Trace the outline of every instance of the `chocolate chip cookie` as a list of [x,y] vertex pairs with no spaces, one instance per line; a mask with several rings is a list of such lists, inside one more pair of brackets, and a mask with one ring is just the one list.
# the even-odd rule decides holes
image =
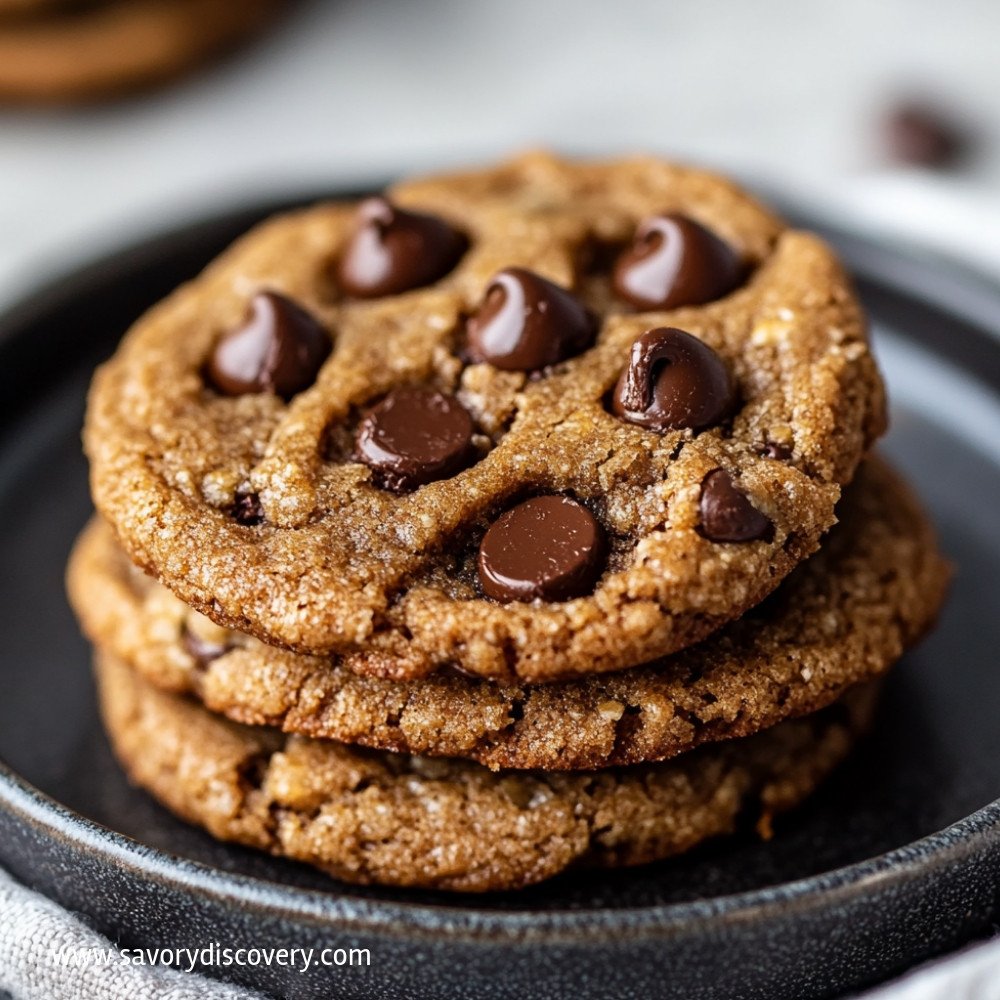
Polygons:
[[72,5],[72,0],[0,0],[0,20],[37,14],[37,12],[64,9]]
[[926,517],[910,492],[882,461],[872,459],[864,465],[837,510],[841,519],[817,554],[795,571],[765,604],[696,647],[674,655],[665,662],[612,675],[540,686],[503,686],[451,674],[404,683],[358,676],[337,661],[278,650],[213,624],[129,564],[106,525],[95,520],[83,535],[71,560],[68,576],[70,595],[91,641],[131,665],[156,686],[199,698],[208,708],[239,722],[283,727],[286,731],[395,751],[469,758],[493,768],[587,769],[670,758],[703,743],[748,735],[789,717],[819,710],[854,685],[884,673],[929,626],[942,600],[949,574]]
[[494,680],[535,683],[627,668],[692,644],[759,602],[820,543],[844,484],[885,424],[883,387],[868,346],[863,315],[837,258],[819,238],[789,229],[750,197],[720,178],[646,158],[592,165],[533,155],[483,171],[404,183],[359,205],[325,204],[266,222],[138,322],[92,384],[85,435],[95,501],[131,558],[214,622],[304,654],[341,653],[356,672],[404,680],[447,667]]
[[0,101],[74,101],[112,95],[161,80],[181,72],[243,36],[257,30],[283,4],[280,0],[117,0],[0,0]]
[[772,815],[798,804],[843,759],[870,719],[876,690],[864,686],[814,717],[786,722],[754,737],[704,748],[667,763],[573,774],[495,774],[473,763],[366,751],[221,720],[188,700],[156,690],[111,655],[100,654],[96,663],[105,724],[114,748],[130,777],[178,815],[216,836],[317,866],[343,881],[466,891],[509,890],[544,880],[577,865],[616,867],[640,864],[678,854],[707,839],[734,830],[739,817],[755,812],[766,836]]

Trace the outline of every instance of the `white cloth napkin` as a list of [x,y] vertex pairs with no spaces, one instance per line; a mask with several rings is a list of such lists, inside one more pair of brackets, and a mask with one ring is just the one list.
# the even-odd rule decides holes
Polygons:
[[5,990],[16,1000],[263,1000],[260,994],[171,968],[123,963],[115,948],[110,964],[87,963],[85,956],[112,949],[111,943],[53,902],[17,883],[0,870],[0,993]]
[[1000,1000],[1000,939],[988,943],[971,947],[947,959],[924,966],[889,985],[864,994],[863,1000]]

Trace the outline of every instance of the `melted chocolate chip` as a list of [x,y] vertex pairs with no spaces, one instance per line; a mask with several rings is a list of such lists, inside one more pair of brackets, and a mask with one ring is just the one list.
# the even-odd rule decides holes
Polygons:
[[737,488],[728,472],[720,468],[708,473],[702,483],[700,502],[700,529],[703,536],[714,542],[747,542],[757,540],[771,540],[775,531],[772,522],[752,505],[746,494]]
[[943,169],[956,165],[968,151],[968,138],[963,129],[943,111],[927,103],[909,100],[891,107],[884,120],[885,143],[889,157],[896,162],[909,165]]
[[793,455],[793,449],[784,444],[768,441],[761,450],[760,454],[764,457],[781,461],[787,461],[791,459]]
[[230,509],[230,514],[236,522],[243,526],[254,527],[263,523],[264,515],[258,494],[254,493],[237,495],[235,503]]
[[192,657],[199,668],[203,668],[229,651],[232,647],[224,643],[218,643],[207,641],[197,636],[185,626],[182,631],[181,639],[183,647]]
[[585,507],[569,498],[552,494],[527,500],[504,513],[486,532],[479,549],[478,570],[481,586],[486,595],[500,602],[536,600],[561,601],[581,596],[592,590],[603,569],[606,549],[604,534],[600,525]]
[[244,325],[224,336],[217,344],[207,366],[207,377],[222,394],[234,396],[250,393],[271,392],[287,400],[311,385],[331,349],[330,338],[321,323],[290,299],[273,292],[262,292],[253,297],[250,316]]
[[686,428],[697,430],[717,424],[732,414],[736,404],[735,386],[727,368],[716,352],[701,340],[677,328],[656,328],[641,335],[632,345],[628,365],[616,384],[611,400],[613,412],[622,419],[658,431]]
[[594,341],[597,331],[597,320],[572,293],[529,270],[511,267],[498,272],[491,281],[481,304],[467,324],[467,354],[474,363],[488,363],[499,369],[513,371],[537,371],[586,350]]
[[356,228],[338,265],[338,281],[346,294],[360,298],[370,298],[397,294],[433,283],[452,270],[468,248],[467,237],[436,216],[403,210],[384,198],[376,197],[365,200],[358,208]]
[[744,274],[743,264],[734,250],[711,231],[686,216],[674,214],[649,217],[639,225],[632,244],[619,257],[613,273],[613,286],[618,295],[640,310],[671,309],[688,305],[698,305],[723,297],[738,286]]
[[409,490],[456,473],[466,466],[474,456],[473,436],[475,428],[471,416],[453,396],[420,387],[402,387],[393,391],[367,414],[359,427],[356,439],[356,457],[374,470],[378,484],[394,491]]

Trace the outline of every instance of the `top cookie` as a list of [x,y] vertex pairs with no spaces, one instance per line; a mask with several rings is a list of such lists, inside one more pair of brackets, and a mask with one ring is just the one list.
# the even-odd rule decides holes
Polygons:
[[749,197],[722,179],[648,159],[580,165],[534,154],[490,170],[399,184],[385,201],[323,205],[269,221],[139,321],[93,383],[85,433],[95,501],[134,560],[218,623],[303,652],[349,651],[356,670],[400,678],[424,675],[444,664],[481,676],[535,682],[629,667],[697,641],[765,597],[832,525],[839,492],[884,424],[884,396],[859,307],[835,255],[815,236],[788,229]]

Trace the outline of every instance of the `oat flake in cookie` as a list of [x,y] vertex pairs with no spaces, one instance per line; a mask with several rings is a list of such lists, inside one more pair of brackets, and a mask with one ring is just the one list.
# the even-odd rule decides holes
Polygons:
[[[791,229],[724,179],[645,158],[589,165],[534,154],[484,171],[405,182],[388,192],[389,214],[346,204],[322,205],[266,222],[139,321],[93,383],[85,433],[95,502],[132,558],[215,622],[304,653],[347,652],[354,671],[398,678],[422,677],[446,665],[487,678],[536,682],[625,668],[694,643],[760,601],[815,547],[833,522],[838,494],[885,423],[883,387],[867,344],[864,319],[842,267],[822,240]],[[486,534],[516,506],[545,495],[580,504],[599,528],[602,550],[583,560],[586,581],[564,592],[498,601],[482,587],[478,555]],[[252,319],[252,303],[262,291],[283,296],[325,328],[330,353],[295,393],[222,391],[204,373],[216,347]],[[441,394],[461,407],[472,423],[471,445],[429,449],[440,463],[427,475],[404,454],[399,481],[366,450],[362,423],[400,391]],[[702,344],[676,379],[659,359],[637,372],[620,406],[614,389],[635,358],[633,345],[652,330],[678,330]],[[724,538],[702,525],[704,483],[719,469],[738,494],[762,520]],[[647,310],[622,296],[614,258],[655,266],[665,306]],[[660,217],[692,219],[673,257],[658,250],[668,231],[646,223]],[[374,254],[388,283],[358,277],[356,262]],[[414,269],[408,253],[431,253],[433,269]],[[726,264],[725,280],[713,286],[706,271]],[[672,416],[646,420],[650,404]]]
[[94,520],[76,545],[67,574],[70,596],[88,639],[127,663],[158,688],[198,697],[207,708],[239,722],[275,726],[291,732],[395,751],[473,759],[492,768],[568,770],[641,763],[673,757],[704,743],[749,735],[793,716],[819,711],[851,687],[883,675],[932,625],[945,594],[949,573],[926,515],[906,485],[879,458],[868,459],[838,506],[838,521],[818,553],[797,569],[766,602],[696,646],[658,663],[622,672],[545,685],[500,685],[447,672],[407,683],[359,676],[337,660],[287,652],[214,625],[131,565],[106,525]]
[[114,657],[98,652],[97,671],[104,722],[113,747],[129,776],[180,817],[207,829],[212,835],[313,865],[344,881],[462,891],[503,891],[537,883],[575,866],[627,867],[679,854],[712,837],[734,831],[742,817],[768,830],[771,816],[804,800],[846,755],[869,724],[877,691],[862,686],[824,713],[783,724],[757,736],[708,747],[665,764],[571,774],[494,774],[475,764],[358,750],[332,742],[285,736],[268,728],[236,726],[187,700],[155,690]]

